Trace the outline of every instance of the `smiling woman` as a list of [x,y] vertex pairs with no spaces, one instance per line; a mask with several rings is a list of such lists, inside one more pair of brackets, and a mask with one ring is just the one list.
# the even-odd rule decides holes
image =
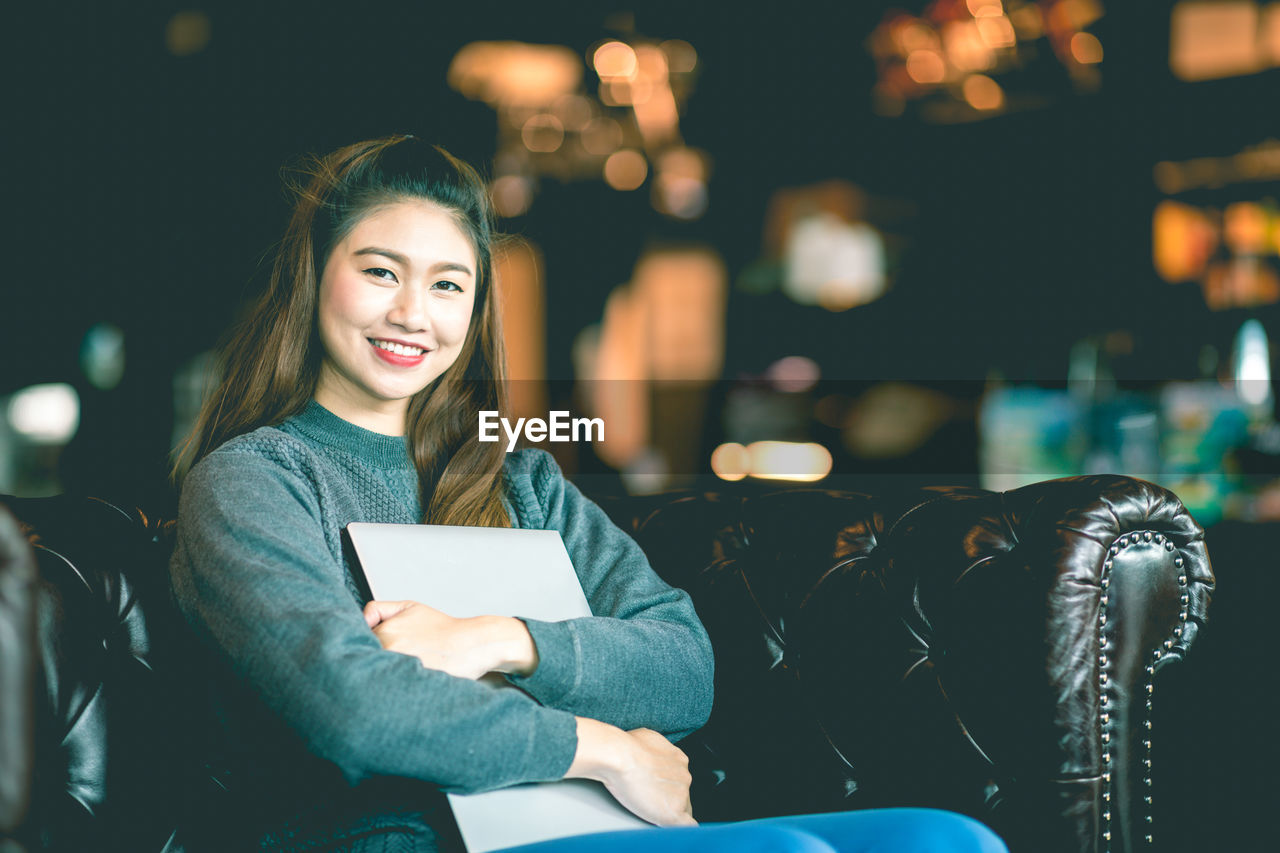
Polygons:
[[[354,144],[315,162],[297,203],[267,290],[227,342],[220,386],[208,397],[178,468],[185,471],[171,570],[174,598],[206,649],[205,672],[223,730],[206,762],[218,778],[233,779],[231,812],[208,821],[223,834],[200,849],[374,853],[454,848],[442,791],[465,793],[562,778],[596,779],[625,807],[650,823],[685,829],[572,838],[540,850],[859,850],[879,840],[895,850],[1002,850],[973,821],[939,812],[901,818],[840,815],[778,826],[693,827],[688,759],[673,742],[701,726],[711,713],[713,670],[711,645],[687,594],[657,577],[640,547],[563,477],[550,455],[540,450],[507,451],[476,434],[479,412],[506,420],[505,363],[491,278],[489,200],[476,172],[439,149],[408,136]],[[491,615],[457,619],[418,601],[369,601],[355,577],[342,529],[351,522],[464,524],[557,530],[563,540],[593,615],[555,623]],[[899,822],[898,835],[866,827]],[[494,688],[504,678],[520,690]]]
[[[485,187],[472,170],[443,151],[407,136],[355,144],[312,163],[266,290],[224,346],[221,384],[207,399],[178,471],[185,468],[172,570],[175,598],[209,651],[208,672],[227,731],[209,763],[240,780],[237,828],[215,848],[286,850],[318,843],[332,850],[373,851],[408,840],[413,850],[435,850],[449,834],[439,790],[470,791],[568,777],[599,779],[627,807],[655,824],[690,824],[688,760],[670,741],[702,725],[711,709],[710,644],[686,594],[657,578],[638,546],[562,477],[550,456],[539,451],[506,452],[475,436],[477,412],[507,413],[499,320],[490,282],[490,215]],[[556,624],[494,616],[455,620],[422,603],[368,601],[355,582],[341,530],[354,521],[536,527],[560,532],[596,616]],[[523,690],[495,690],[482,675],[508,677]]]

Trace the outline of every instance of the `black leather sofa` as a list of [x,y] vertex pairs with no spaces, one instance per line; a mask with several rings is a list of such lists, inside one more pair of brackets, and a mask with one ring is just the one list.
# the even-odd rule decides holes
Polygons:
[[[1171,492],[1118,475],[1048,481],[1005,493],[943,488],[867,494],[808,489],[630,498],[604,502],[605,509],[640,541],[660,575],[691,592],[717,651],[717,697],[710,723],[683,744],[692,757],[695,815],[704,820],[896,805],[935,806],[972,814],[999,831],[1014,851],[1125,851],[1159,849],[1163,827],[1153,818],[1153,777],[1181,772],[1162,752],[1151,720],[1161,669],[1182,659],[1204,621],[1215,584],[1200,528]],[[188,637],[167,596],[168,524],[139,512],[87,498],[0,499],[21,524],[21,535],[0,525],[0,831],[15,850],[198,851],[235,800],[235,785],[210,773],[201,760],[201,735],[208,727]],[[34,542],[35,584],[23,576],[29,555],[21,538]]]

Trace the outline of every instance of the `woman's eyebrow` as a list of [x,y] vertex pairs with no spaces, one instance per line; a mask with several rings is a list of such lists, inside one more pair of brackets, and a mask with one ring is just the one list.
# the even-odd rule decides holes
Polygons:
[[409,262],[407,257],[401,254],[388,249],[376,247],[367,247],[356,250],[353,254],[357,256],[370,255],[381,255],[404,266],[408,266]]
[[[389,249],[377,247],[367,247],[356,250],[353,254],[357,256],[372,255],[380,255],[406,267],[410,265],[409,259],[404,255]],[[435,264],[430,267],[430,272],[455,271],[470,275],[474,275],[468,266],[460,263],[446,261]]]

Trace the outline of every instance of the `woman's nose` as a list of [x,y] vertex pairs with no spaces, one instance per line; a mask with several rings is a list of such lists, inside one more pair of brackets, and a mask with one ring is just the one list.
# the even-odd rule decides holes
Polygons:
[[387,316],[388,321],[409,331],[420,331],[426,328],[429,321],[426,295],[418,286],[407,284],[398,289],[392,306]]

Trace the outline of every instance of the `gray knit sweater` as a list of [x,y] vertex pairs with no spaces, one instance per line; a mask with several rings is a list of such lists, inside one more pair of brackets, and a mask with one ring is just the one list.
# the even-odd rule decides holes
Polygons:
[[505,499],[515,526],[559,530],[595,615],[556,624],[527,620],[541,660],[531,677],[511,679],[526,691],[503,690],[422,667],[416,658],[383,650],[362,617],[363,601],[343,551],[341,531],[351,521],[416,523],[422,519],[416,477],[403,440],[363,430],[312,402],[301,415],[231,440],[197,464],[184,482],[171,573],[179,608],[230,674],[219,711],[250,759],[241,772],[257,773],[251,762],[292,761],[289,747],[273,741],[278,732],[291,731],[304,751],[338,768],[348,783],[379,776],[412,777],[461,793],[563,777],[576,751],[575,714],[627,728],[650,727],[677,739],[705,723],[712,700],[712,657],[709,642],[687,595],[657,578],[639,547],[563,477],[550,455],[533,450],[510,453],[504,467]]

